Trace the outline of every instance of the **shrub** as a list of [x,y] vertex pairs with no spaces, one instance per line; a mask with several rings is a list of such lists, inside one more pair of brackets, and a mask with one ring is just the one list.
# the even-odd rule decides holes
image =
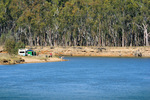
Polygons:
[[5,42],[6,38],[5,34],[2,34],[0,38],[0,43],[2,46]]
[[18,49],[23,48],[25,48],[25,44],[23,42],[19,41],[20,42],[17,42],[15,46],[15,50],[18,51]]
[[15,44],[16,44],[14,40],[12,39],[7,39],[5,42],[5,50],[10,54],[15,54]]
[[15,39],[7,39],[5,42],[5,49],[10,55],[15,54],[17,54],[19,48],[25,48],[25,47],[24,43],[20,41],[16,43],[14,40]]

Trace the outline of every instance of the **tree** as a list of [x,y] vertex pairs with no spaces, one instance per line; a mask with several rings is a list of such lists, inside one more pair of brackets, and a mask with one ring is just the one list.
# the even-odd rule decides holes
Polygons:
[[136,21],[135,24],[136,24],[138,28],[142,29],[143,33],[143,38],[144,36],[143,41],[144,39],[144,44],[145,46],[149,46],[149,34],[148,30],[150,23],[150,10],[149,5],[150,7],[150,1],[148,0],[142,0],[142,4],[141,2],[138,2],[139,8],[140,6],[140,11],[138,15],[138,16],[135,17]]
[[10,55],[17,54],[18,50],[18,49],[25,48],[25,47],[24,43],[20,41],[16,43],[14,39],[12,38],[8,39],[7,39],[5,43],[5,49]]
[[7,39],[5,43],[5,49],[8,53],[12,55],[12,54],[16,54],[15,47],[15,43],[14,39]]
[[149,9],[150,4],[149,0],[121,0],[123,1],[117,0],[0,0],[0,34],[1,40],[4,40],[4,36],[2,35],[3,33],[7,39],[7,33],[14,37],[15,42],[22,41],[27,45],[34,46],[32,45],[39,46],[48,46],[46,45],[53,46],[123,46],[121,47],[128,46],[149,46],[150,22],[150,7]]

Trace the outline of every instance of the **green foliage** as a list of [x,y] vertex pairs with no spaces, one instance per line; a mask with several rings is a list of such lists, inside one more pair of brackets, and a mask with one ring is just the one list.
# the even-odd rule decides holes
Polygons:
[[14,40],[12,39],[7,39],[5,43],[5,50],[10,54],[16,54],[15,48],[15,44],[16,44]]
[[25,47],[24,43],[20,41],[16,43],[14,39],[7,39],[5,43],[5,50],[10,54],[12,55],[15,54],[13,55],[17,54],[18,50],[18,49],[22,48],[26,48]]
[[19,41],[15,44],[15,51],[18,51],[18,49],[25,48],[25,44],[23,42]]
[[[145,35],[144,31],[149,33],[150,29],[150,0],[0,0],[0,33],[10,33],[11,36],[15,37],[15,42],[22,41],[28,45],[34,44],[32,45],[36,45],[65,46],[88,46],[86,45],[93,46],[129,46],[133,43],[133,46],[143,46],[145,45],[144,41]],[[1,44],[3,44],[7,36],[1,34]],[[145,25],[147,30],[143,30]],[[150,42],[150,38],[148,38],[149,43]]]
[[6,38],[5,34],[2,34],[0,38],[0,45],[3,45],[5,42]]

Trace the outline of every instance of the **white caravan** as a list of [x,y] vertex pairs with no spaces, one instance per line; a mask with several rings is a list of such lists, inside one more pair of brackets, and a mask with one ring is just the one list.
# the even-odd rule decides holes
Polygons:
[[27,56],[28,55],[27,52],[28,49],[19,49],[18,51],[18,55],[23,56]]

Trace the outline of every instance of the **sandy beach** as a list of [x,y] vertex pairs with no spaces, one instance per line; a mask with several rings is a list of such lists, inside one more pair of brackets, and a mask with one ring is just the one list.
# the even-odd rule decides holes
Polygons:
[[32,58],[26,57],[20,57],[25,61],[21,62],[17,60],[18,61],[16,61],[4,63],[0,62],[0,65],[6,65],[19,64],[33,63],[41,63],[50,62],[54,62],[67,61],[67,60],[59,58],[53,58],[43,59],[39,59],[31,57]]
[[67,60],[59,58],[53,57],[54,58],[41,59],[37,58],[39,57],[23,57],[21,58],[25,60],[24,64],[25,63],[38,63],[51,62],[56,62],[63,61],[67,61]]

